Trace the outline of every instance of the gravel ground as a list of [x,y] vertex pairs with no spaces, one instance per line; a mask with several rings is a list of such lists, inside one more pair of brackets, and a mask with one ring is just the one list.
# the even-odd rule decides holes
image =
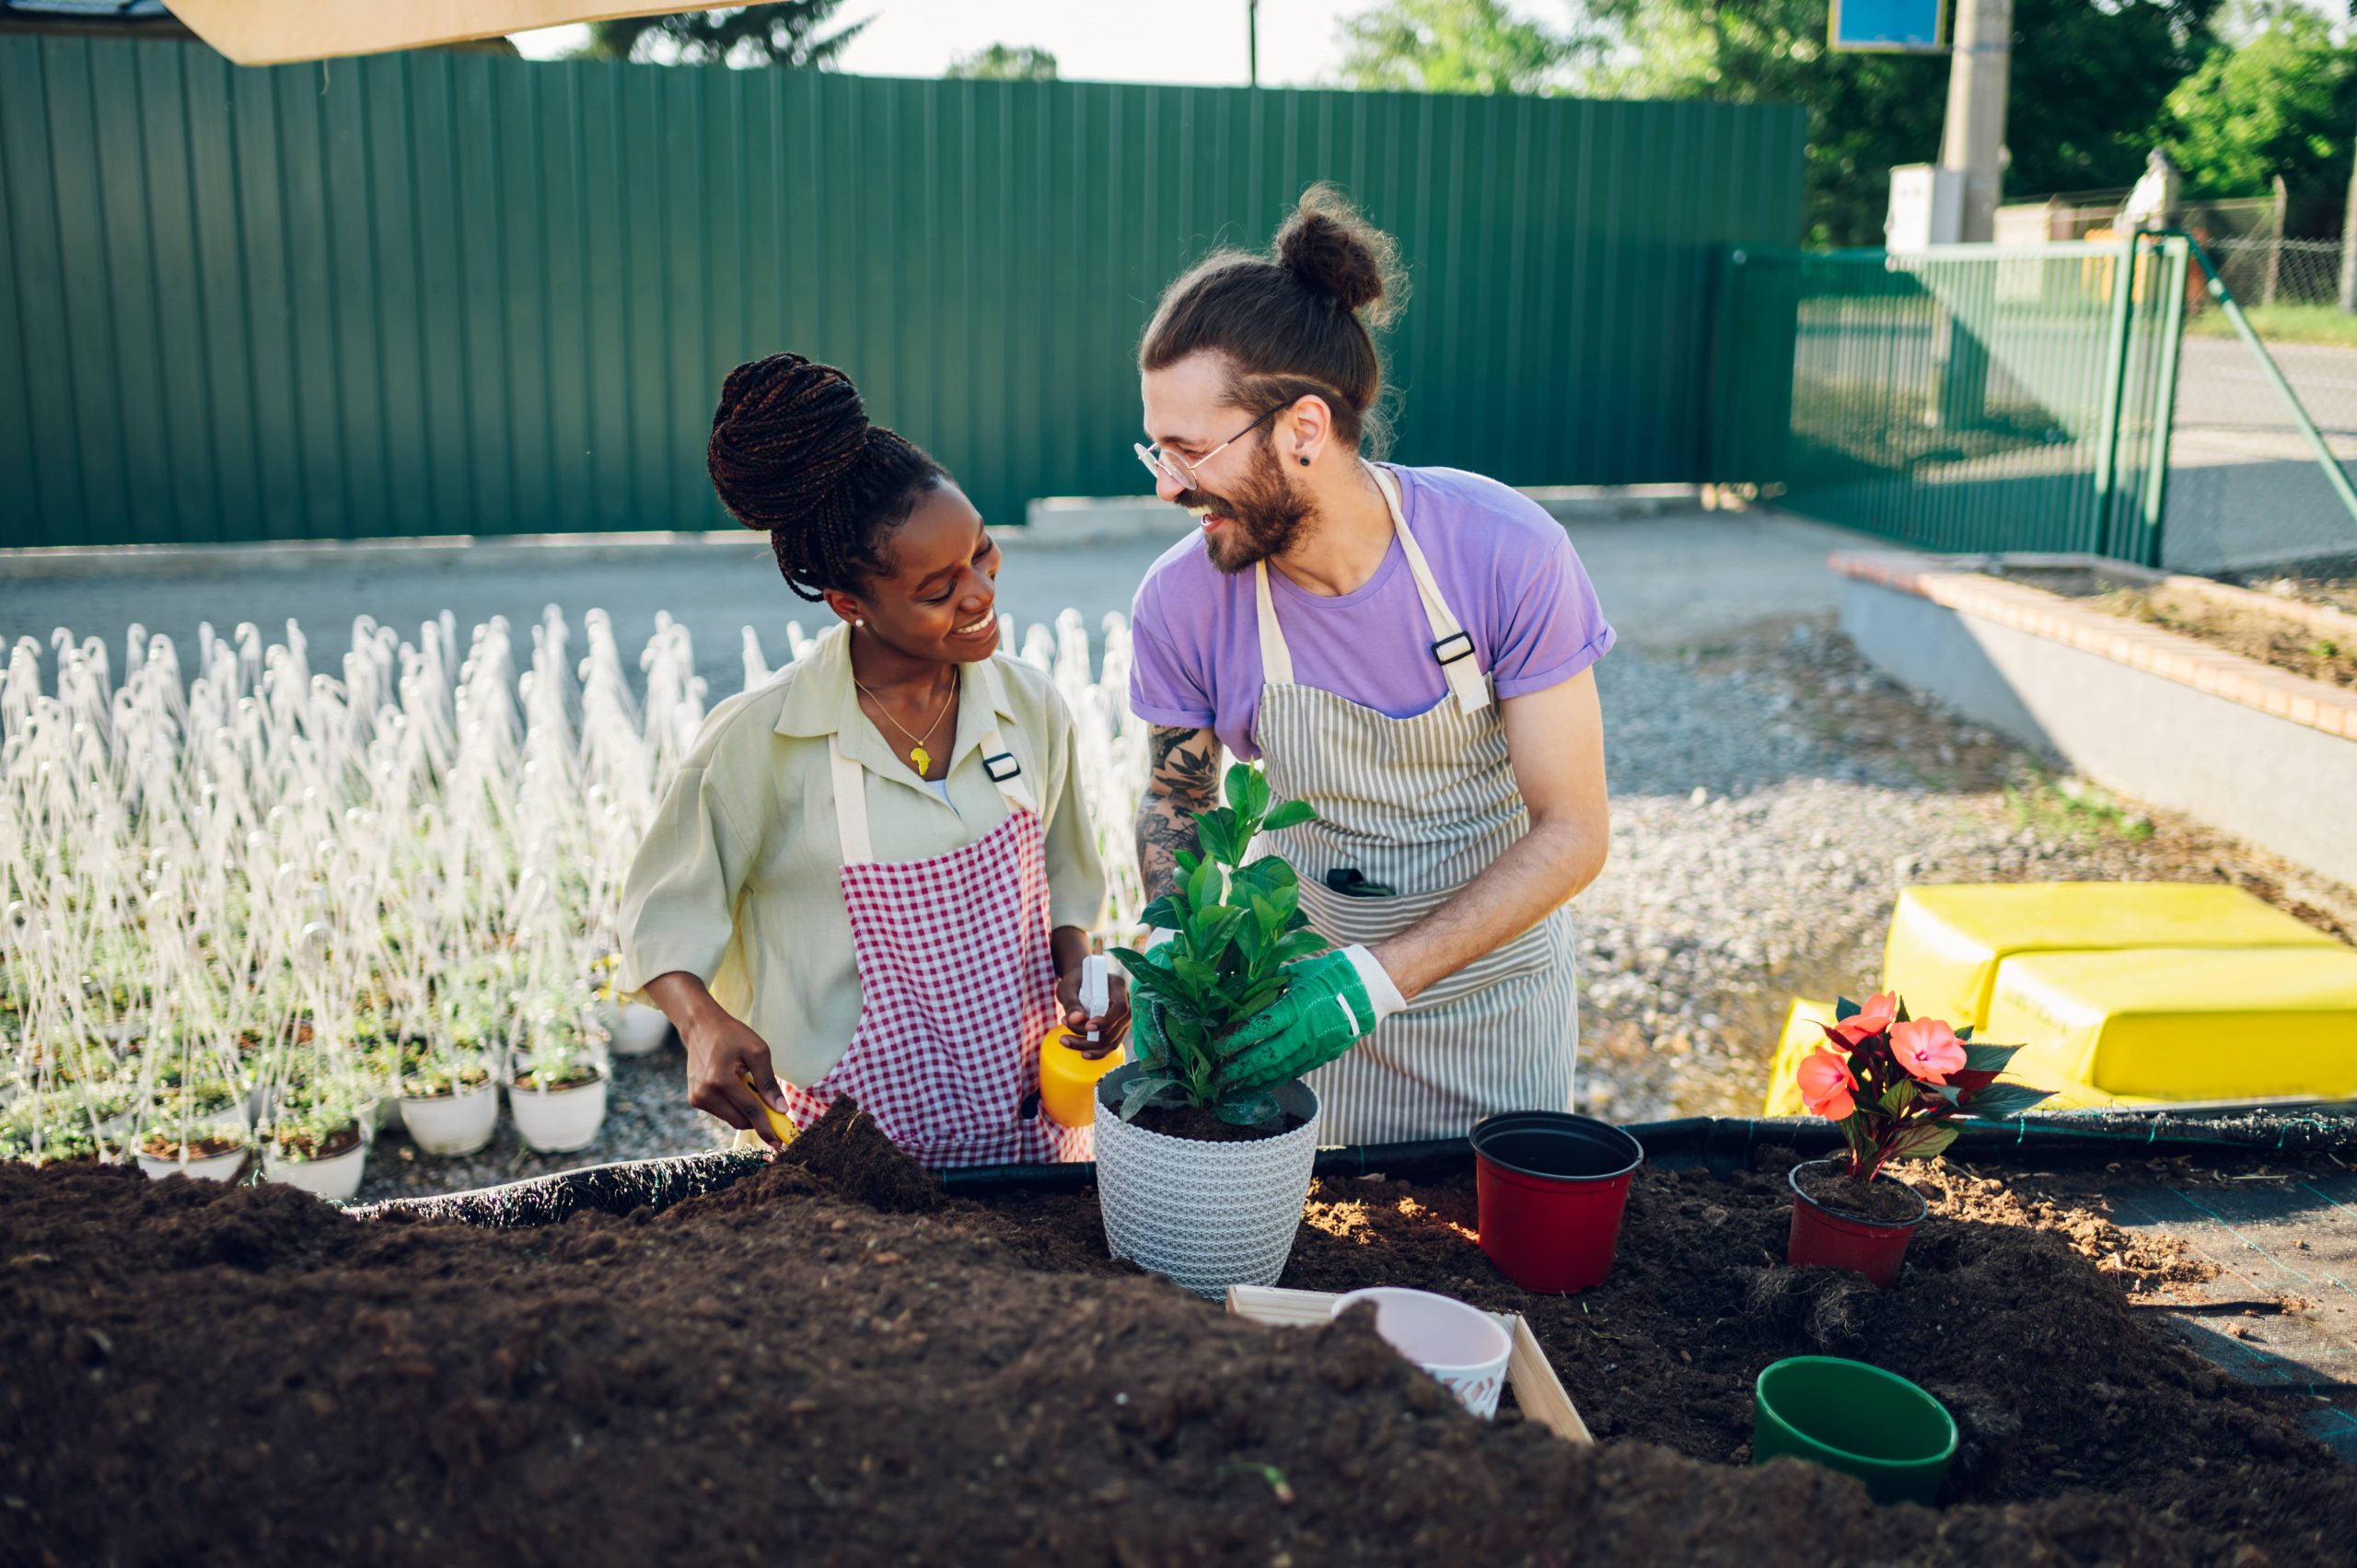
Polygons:
[[[1877,977],[1885,930],[1899,888],[1911,881],[2216,880],[2235,882],[2345,939],[2357,937],[2357,895],[2184,820],[2144,812],[2053,774],[2008,740],[1957,720],[1873,672],[1825,618],[1766,624],[1738,642],[1670,654],[1620,649],[1598,668],[1607,724],[1615,843],[1608,872],[1580,898],[1583,1040],[1577,1093],[1580,1109],[1619,1120],[1756,1112],[1786,1005],[1794,994],[1864,993]],[[423,1156],[398,1132],[378,1142],[363,1199],[459,1191],[586,1165],[712,1148],[717,1125],[684,1106],[679,1049],[672,1043],[651,1056],[617,1062],[609,1121],[597,1146],[575,1156],[538,1156],[521,1147],[505,1119],[490,1148],[464,1161]]]

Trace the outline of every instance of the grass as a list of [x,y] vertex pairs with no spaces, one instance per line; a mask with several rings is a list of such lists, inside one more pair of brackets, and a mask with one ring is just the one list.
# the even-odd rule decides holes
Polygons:
[[[2245,313],[2262,341],[2271,343],[2293,343],[2357,348],[2357,315],[2348,314],[2330,304],[2282,304],[2264,306],[2244,304]],[[2206,310],[2188,320],[2185,330],[2188,336],[2234,337],[2234,327],[2223,310]]]
[[2136,843],[2151,840],[2154,830],[2152,821],[2100,787],[2073,776],[2056,776],[2033,768],[2017,773],[2003,791],[2016,825],[2045,835],[2065,835],[2083,840],[2115,838]]

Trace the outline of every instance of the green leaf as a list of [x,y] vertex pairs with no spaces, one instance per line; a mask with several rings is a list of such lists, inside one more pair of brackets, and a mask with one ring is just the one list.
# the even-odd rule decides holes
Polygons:
[[1957,1129],[1949,1124],[1926,1122],[1911,1127],[1901,1132],[1890,1145],[1889,1157],[1896,1159],[1925,1159],[1936,1156],[1953,1144],[1957,1135]]
[[1912,1080],[1901,1080],[1887,1086],[1879,1098],[1879,1106],[1887,1112],[1895,1115],[1903,1113],[1916,1098],[1916,1089]]
[[1174,853],[1174,860],[1183,879],[1191,878],[1203,861],[1203,857],[1192,852],[1178,850]]
[[1205,860],[1188,879],[1186,892],[1191,907],[1196,910],[1207,909],[1221,902],[1220,871],[1217,864]]
[[1222,1094],[1216,1109],[1218,1117],[1227,1124],[1247,1127],[1263,1125],[1281,1115],[1281,1107],[1273,1091],[1265,1087],[1239,1090],[1229,1090]]
[[1237,871],[1237,883],[1252,890],[1274,896],[1293,891],[1298,888],[1298,877],[1287,862],[1277,856],[1264,854]]
[[1262,923],[1257,910],[1238,912],[1249,918],[1240,918],[1234,931],[1235,943],[1244,956],[1248,967],[1255,971],[1264,969],[1270,962],[1273,941],[1272,930]]
[[1250,904],[1256,923],[1272,948],[1276,941],[1284,932],[1287,923],[1287,912],[1271,896],[1255,893],[1250,897]]
[[1183,895],[1167,895],[1149,903],[1139,916],[1140,923],[1149,927],[1158,927],[1175,930],[1183,928],[1187,923],[1189,910]]
[[1224,956],[1239,923],[1248,923],[1248,912],[1231,905],[1215,904],[1194,914],[1189,923],[1188,929],[1194,953],[1205,962],[1216,966]]
[[[2002,1072],[2021,1046],[1968,1045],[1963,1071]],[[1959,1030],[1958,1039],[1963,1040],[1963,1034]]]
[[1835,1010],[1837,1022],[1844,1021],[1863,1012],[1862,1005],[1845,995],[1838,998]]
[[1291,800],[1281,803],[1269,812],[1261,824],[1262,831],[1285,830],[1314,820],[1318,817],[1315,809],[1306,801]]
[[1280,977],[1264,981],[1245,994],[1238,1002],[1236,1014],[1240,1021],[1248,1021],[1257,1016],[1282,995],[1289,982],[1285,978]]
[[1215,968],[1201,959],[1185,954],[1174,956],[1173,969],[1179,978],[1194,989],[1196,994],[1189,999],[1199,1002],[1202,993],[1216,991],[1221,979]]
[[1150,1105],[1174,1103],[1169,1098],[1174,1092],[1184,1093],[1179,1079],[1166,1074],[1142,1074],[1126,1085],[1118,1114],[1123,1121],[1133,1121],[1136,1115]]
[[1972,1096],[1965,1104],[1964,1113],[1974,1118],[1993,1119],[2015,1117],[2053,1096],[2053,1091],[2036,1089],[2018,1085],[1993,1084]]
[[1229,767],[1224,781],[1225,796],[1237,821],[1257,825],[1268,810],[1269,792],[1265,777],[1259,770],[1241,763]]
[[1284,963],[1316,956],[1326,951],[1331,945],[1326,937],[1312,931],[1297,930],[1285,935],[1277,945],[1275,951],[1279,961]]

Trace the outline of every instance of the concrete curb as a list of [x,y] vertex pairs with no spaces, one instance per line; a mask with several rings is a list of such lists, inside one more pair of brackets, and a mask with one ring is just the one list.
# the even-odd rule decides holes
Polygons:
[[[2169,632],[2091,610],[2051,593],[1909,552],[1857,552],[1834,555],[1832,568],[1843,575],[1842,628],[1869,659],[1898,679],[1940,698],[1969,717],[2063,758],[2088,777],[2130,797],[2185,812],[2350,886],[2357,887],[2357,819],[2328,803],[2357,799],[2357,693],[2283,671]],[[2086,561],[2048,557],[2038,564],[2084,564]]]

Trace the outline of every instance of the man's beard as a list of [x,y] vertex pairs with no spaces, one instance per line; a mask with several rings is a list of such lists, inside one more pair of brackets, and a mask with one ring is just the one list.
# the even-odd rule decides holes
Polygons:
[[1192,490],[1178,499],[1183,506],[1204,506],[1226,519],[1226,526],[1206,538],[1206,553],[1213,565],[1225,574],[1235,575],[1293,548],[1315,516],[1314,504],[1290,483],[1270,444],[1259,443],[1243,481],[1224,494]]

